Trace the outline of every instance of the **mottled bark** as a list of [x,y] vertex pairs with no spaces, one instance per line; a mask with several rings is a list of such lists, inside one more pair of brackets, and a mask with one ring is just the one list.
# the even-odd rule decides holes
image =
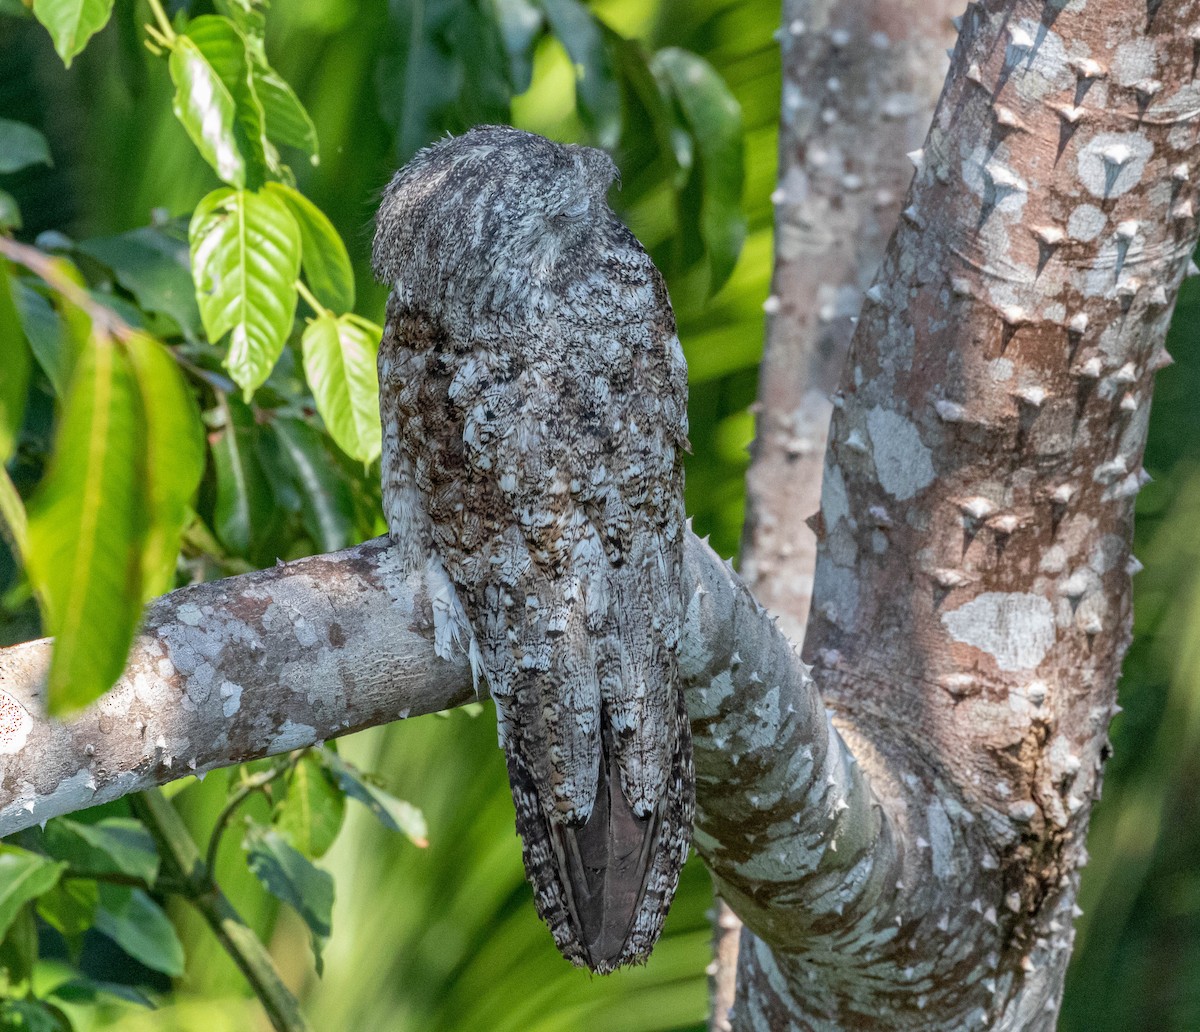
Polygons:
[[807,617],[817,542],[803,521],[818,510],[823,457],[831,407],[864,294],[878,270],[914,168],[908,156],[925,138],[948,65],[946,51],[954,42],[953,16],[962,12],[962,0],[785,0],[780,35],[784,75],[779,144],[779,180],[775,195],[775,257],[759,392],[758,427],[747,483],[747,514],[740,570],[761,601],[779,616],[783,630],[800,642]]
[[[900,873],[845,919],[814,919],[814,887],[747,878],[748,890],[796,906],[791,921],[776,907],[759,940],[744,939],[733,1028],[1052,1029],[1061,993],[1088,817],[1099,786],[1121,660],[1130,634],[1130,535],[1154,371],[1168,360],[1161,347],[1177,290],[1196,242],[1197,117],[1200,112],[1195,0],[1133,4],[1117,0],[973,4],[899,224],[862,316],[835,403],[822,495],[819,556],[806,648],[837,726],[865,768],[896,846]],[[790,943],[777,924],[802,932]]]
[[[866,290],[877,272],[914,170],[909,154],[921,146],[942,86],[963,0],[784,0],[780,34],[784,79],[779,138],[779,181],[775,194],[775,254],[771,294],[766,303],[766,339],[759,383],[757,431],[747,478],[746,518],[740,561],[741,572],[760,601],[779,617],[781,628],[797,642],[802,641],[810,602],[818,541],[804,520],[818,512],[823,461],[833,400]],[[736,915],[723,907],[717,932],[712,1016],[714,1032],[726,1028],[735,974],[720,969],[738,959]]]

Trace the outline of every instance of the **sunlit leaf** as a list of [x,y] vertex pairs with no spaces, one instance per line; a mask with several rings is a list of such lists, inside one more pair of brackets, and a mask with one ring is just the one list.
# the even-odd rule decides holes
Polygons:
[[291,212],[299,227],[302,244],[302,268],[309,287],[320,302],[337,314],[352,311],[355,300],[355,286],[352,266],[343,241],[325,214],[310,200],[293,188],[279,183],[270,183],[266,189],[282,200]]
[[246,406],[230,397],[225,404],[225,422],[213,441],[211,447],[216,473],[215,531],[222,544],[234,554],[246,557],[251,555],[255,541],[255,532],[268,519],[272,506],[270,488],[258,459],[252,438],[255,428],[252,414]]
[[60,397],[65,397],[74,360],[75,345],[69,339],[64,322],[49,301],[24,281],[10,281],[15,289],[13,295],[25,334],[37,363],[46,374],[56,394]]
[[221,81],[234,103],[234,123],[232,129],[237,148],[246,163],[245,187],[254,189],[261,185],[268,170],[279,172],[278,154],[265,136],[265,114],[251,74],[251,61],[244,36],[230,19],[214,15],[204,15],[189,21],[188,36]]
[[84,878],[64,879],[37,899],[37,911],[39,916],[63,935],[68,942],[76,942],[93,926],[99,898],[97,882]]
[[207,195],[194,212],[190,228],[192,267],[197,289],[197,299],[207,336],[215,343],[227,333],[231,334],[226,365],[247,399],[265,381],[281,352],[292,326],[296,300],[296,281],[300,270],[301,238],[295,218],[273,192],[258,193],[221,189]]
[[[717,72],[705,61],[694,54],[677,48],[667,48],[656,52],[652,62],[653,71],[670,90],[679,106],[694,141],[695,155],[690,185],[695,189],[683,191],[682,226],[699,223],[709,266],[709,291],[714,292],[727,280],[735,265],[745,236],[746,223],[741,208],[744,167],[742,119],[739,105]],[[689,196],[698,198],[699,211],[691,210]]]
[[47,142],[42,133],[33,127],[21,122],[0,118],[0,174],[14,172],[34,164],[53,165]]
[[327,453],[321,435],[309,425],[295,419],[277,418],[270,425],[281,446],[281,452],[298,490],[302,517],[306,530],[322,552],[330,552],[346,547],[354,541],[353,503],[348,486],[338,474]]
[[190,340],[199,337],[202,330],[190,268],[186,232],[176,223],[164,227],[146,226],[119,235],[90,239],[77,245],[77,249],[111,269],[118,283],[132,294],[143,310],[168,314],[178,325]]
[[275,143],[300,149],[311,155],[315,165],[318,152],[318,140],[315,126],[308,112],[288,83],[273,69],[255,64],[251,71],[254,88],[264,113],[266,134]]
[[114,941],[129,955],[151,969],[176,977],[184,973],[184,951],[171,922],[158,904],[142,890],[119,885],[101,884],[99,906],[96,916],[96,929]]
[[160,858],[151,835],[140,822],[130,818],[109,817],[94,823],[86,823],[60,817],[48,823],[46,830],[46,850],[55,858],[69,862],[74,869],[92,874],[125,874],[152,884],[157,876]]
[[113,0],[33,0],[33,13],[51,35],[55,49],[68,68],[73,59],[84,47],[92,35],[105,26],[112,12]]
[[339,786],[347,796],[365,805],[381,824],[393,831],[403,834],[415,845],[422,848],[428,847],[428,828],[423,814],[420,809],[372,784],[351,766],[334,753],[326,750],[321,754],[337,781]]
[[561,42],[577,69],[578,79],[576,87],[578,107],[585,123],[593,130],[602,146],[611,147],[616,143],[620,128],[621,98],[619,86],[614,76],[602,29],[585,5],[577,0],[539,0],[554,36]]
[[58,881],[66,865],[17,847],[4,845],[0,849],[0,938],[4,935],[24,904],[50,890]]
[[173,45],[168,64],[172,80],[176,88],[173,104],[175,114],[202,155],[223,181],[240,188],[246,184],[246,160],[239,148],[235,128],[237,120],[237,106],[234,98],[217,72],[194,41],[187,36],[179,36]]
[[30,505],[28,533],[28,572],[42,602],[46,629],[56,637],[47,683],[49,709],[56,714],[85,705],[108,689],[120,674],[139,618],[143,599],[140,558],[145,532],[141,406],[136,379],[124,352],[103,329],[95,326],[75,369],[56,437],[51,467]]
[[289,779],[285,796],[273,815],[272,824],[298,851],[311,858],[318,858],[326,852],[337,836],[342,826],[345,810],[344,795],[335,787],[326,768],[316,756],[308,752],[294,767]]
[[321,946],[330,934],[334,893],[334,882],[330,874],[316,867],[278,832],[272,829],[251,825],[243,844],[250,868],[269,893],[290,906],[301,916],[312,932],[314,953],[317,960],[317,971],[321,971]]
[[0,366],[3,370],[0,380],[0,464],[5,463],[12,455],[18,441],[24,414],[32,363],[17,309],[14,303],[8,266],[6,261],[0,257]]
[[381,440],[376,359],[381,332],[377,326],[354,317],[335,318],[322,315],[307,326],[302,337],[302,346],[305,374],[326,427],[341,449],[353,458],[365,463],[373,461],[380,454]]
[[190,517],[192,501],[205,466],[205,442],[198,407],[173,359],[161,342],[137,333],[125,344],[138,384],[144,421],[145,479],[147,534],[142,553],[143,593],[147,599],[172,589],[182,532]]

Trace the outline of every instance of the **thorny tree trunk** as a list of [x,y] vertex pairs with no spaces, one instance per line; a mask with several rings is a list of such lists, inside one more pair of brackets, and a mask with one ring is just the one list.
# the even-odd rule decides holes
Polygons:
[[[822,860],[789,882],[748,869],[725,893],[774,950],[746,934],[741,955],[734,1028],[1054,1028],[1071,943],[1074,902],[1090,808],[1097,794],[1120,663],[1129,638],[1132,511],[1141,472],[1153,372],[1169,360],[1161,348],[1175,295],[1195,244],[1200,11],[1192,1],[1051,0],[972,5],[896,237],[867,303],[837,395],[823,485],[818,569],[805,649],[837,726],[871,777],[885,828],[895,836],[895,882],[879,877],[852,900],[822,878]],[[772,378],[763,395],[762,426],[801,405],[805,383]],[[787,935],[777,934],[782,911],[763,902],[782,899],[797,909]],[[859,876],[873,876],[881,857],[865,851]],[[778,810],[753,827],[771,839]],[[775,538],[773,561],[792,539]]]
[[[684,573],[689,599],[680,662],[694,725],[698,795],[696,843],[722,893],[746,922],[732,1025],[739,1029],[1052,1029],[1069,952],[1077,876],[1129,626],[1129,539],[1151,388],[1176,291],[1196,239],[1200,37],[1193,37],[1200,0],[1052,0],[970,8],[906,209],[858,328],[836,403],[822,495],[821,540],[806,650],[817,664],[823,700],[781,633],[727,567],[689,535]],[[285,749],[470,697],[466,666],[433,660],[420,582],[399,577],[386,545],[373,544],[171,594],[154,604],[126,675],[112,695],[65,726],[38,717],[47,644],[0,649],[0,833],[185,773]]]
[[[822,470],[831,405],[866,289],[876,275],[914,169],[908,155],[921,146],[943,83],[962,0],[785,0],[780,33],[784,77],[779,140],[779,186],[772,198],[776,206],[775,255],[764,355],[759,378],[758,427],[747,482],[747,515],[741,554],[741,573],[760,601],[779,617],[781,630],[800,643],[808,614],[818,542],[804,520],[818,511]],[[718,901],[712,995],[712,1032],[728,1029],[741,924],[728,906]]]

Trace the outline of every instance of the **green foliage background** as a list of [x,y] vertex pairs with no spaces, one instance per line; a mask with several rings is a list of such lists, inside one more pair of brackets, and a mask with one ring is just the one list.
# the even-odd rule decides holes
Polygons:
[[[267,16],[265,56],[310,111],[321,151],[317,166],[285,147],[299,190],[327,215],[350,251],[355,290],[305,269],[310,286],[330,305],[319,281],[368,321],[381,322],[384,295],[367,268],[373,203],[396,165],[435,136],[487,120],[614,146],[626,180],[613,201],[668,275],[691,375],[688,511],[722,554],[736,553],[770,260],[779,94],[778,5],[760,0],[600,0],[589,7],[597,22],[580,22],[580,7],[555,0],[541,4],[554,32],[523,61],[520,4],[512,0],[277,0]],[[563,964],[536,918],[523,874],[493,717],[486,711],[375,729],[341,742],[340,753],[424,812],[429,845],[421,848],[374,819],[367,808],[332,800],[318,765],[305,760],[288,775],[291,799],[306,785],[340,835],[306,849],[333,878],[336,894],[322,978],[314,973],[308,924],[259,885],[236,834],[223,836],[215,867],[218,880],[270,948],[317,1030],[684,1030],[704,1027],[711,891],[701,865],[690,863],[662,942],[646,968],[596,980]],[[1194,803],[1200,774],[1200,450],[1195,399],[1200,396],[1200,291],[1186,283],[1172,332],[1177,365],[1159,375],[1147,467],[1156,480],[1139,497],[1136,639],[1127,663],[1106,794],[1094,820],[1076,949],[1061,1026],[1070,1030],[1200,1029],[1200,824]],[[143,49],[146,6],[117,0],[111,21],[64,70],[48,35],[11,0],[1,0],[0,116],[40,128],[55,162],[0,175],[0,188],[17,200],[24,224],[17,237],[71,257],[111,305],[153,289],[180,327],[202,334],[194,300],[177,283],[108,275],[114,237],[156,222],[183,240],[188,216],[219,182],[172,111],[168,63]],[[183,576],[214,577],[379,534],[377,467],[348,459],[318,429],[304,379],[300,323],[251,409],[235,390],[196,389],[210,421],[206,468],[184,545]],[[168,901],[167,910],[186,955],[186,971],[174,979],[131,962],[119,936],[86,932],[80,963],[95,980],[138,984],[160,1007],[152,1012],[111,995],[60,1003],[79,1029],[238,1030],[266,1026],[239,973],[191,908]],[[55,419],[53,391],[35,372],[18,451],[8,469],[25,497],[42,477]],[[718,173],[736,163],[738,142],[688,88],[691,54],[704,59],[740,104],[745,240],[733,206],[738,186]],[[42,993],[70,971],[68,943],[25,908],[0,950],[0,964],[14,969],[19,933],[41,939],[34,982]],[[221,772],[184,782],[173,799],[200,842],[245,774]],[[17,562],[0,553],[0,641],[18,641],[39,634],[38,616]],[[614,91],[638,82],[649,107],[667,102],[675,123],[698,125],[693,138],[663,130],[666,115],[647,109],[621,127],[614,120]],[[655,102],[632,40],[663,56],[657,70],[680,90]],[[709,179],[683,178],[661,149],[698,153]],[[260,823],[272,817],[267,801],[255,795],[244,812]],[[191,356],[213,384],[223,374],[201,349]],[[79,820],[122,820],[126,810],[116,805]],[[613,76],[594,71],[601,50],[613,56]],[[499,15],[510,30],[499,42],[489,27]],[[591,70],[576,92],[573,62]],[[0,868],[26,861],[0,853]],[[188,14],[214,13],[198,0]],[[20,844],[44,849],[36,834]]]

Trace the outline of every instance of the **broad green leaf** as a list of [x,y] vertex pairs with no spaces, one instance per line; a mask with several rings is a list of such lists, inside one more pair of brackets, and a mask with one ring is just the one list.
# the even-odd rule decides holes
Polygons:
[[160,858],[152,836],[139,821],[129,818],[110,817],[94,823],[84,823],[65,818],[58,818],[48,823],[45,833],[46,849],[53,857],[70,863],[74,869],[91,874],[125,874],[152,884],[157,876]]
[[42,601],[45,628],[56,637],[47,685],[49,711],[56,715],[87,704],[109,689],[120,674],[140,616],[143,599],[140,556],[145,536],[145,517],[143,423],[136,379],[124,352],[101,328],[94,328],[76,367],[56,437],[50,468],[30,506],[28,533],[28,573]]
[[346,454],[364,463],[371,462],[380,455],[381,437],[376,359],[381,333],[377,326],[353,317],[320,316],[307,326],[302,337],[302,348],[305,373],[319,411],[333,439]]
[[7,999],[0,1002],[0,1028],[8,1032],[72,1032],[73,1027],[66,1015],[57,1007],[45,1000],[27,999]]
[[190,340],[201,336],[202,328],[190,268],[186,229],[174,222],[165,226],[147,226],[114,236],[90,239],[77,245],[78,250],[102,263],[112,271],[118,283],[132,294],[143,310],[167,314]]
[[334,785],[327,770],[318,757],[307,752],[292,771],[285,796],[273,815],[272,824],[298,851],[311,858],[319,858],[327,851],[339,833],[344,819],[345,797]]
[[252,414],[247,406],[229,397],[224,404],[224,424],[211,446],[216,475],[215,531],[222,544],[234,554],[248,558],[254,549],[255,532],[270,514],[272,507],[270,488],[254,447],[253,436],[256,431]]
[[12,846],[2,845],[0,849],[0,938],[4,935],[22,907],[28,902],[49,891],[58,881],[66,865],[29,851]]
[[279,442],[284,460],[298,490],[302,517],[306,530],[322,552],[335,551],[353,544],[354,528],[353,501],[347,484],[338,474],[325,449],[321,435],[309,425],[295,419],[276,418],[270,426]]
[[620,129],[621,101],[620,87],[615,79],[602,28],[584,4],[576,0],[538,0],[554,36],[561,42],[577,69],[577,103],[584,123],[593,130],[602,146],[611,147],[616,144]]
[[300,915],[311,930],[318,974],[321,970],[321,947],[330,934],[334,893],[334,883],[331,874],[316,867],[276,830],[251,825],[243,843],[251,871],[271,894],[290,906]]
[[0,942],[0,971],[6,973],[9,983],[24,982],[29,979],[38,958],[38,933],[34,905],[32,900],[21,907]]
[[428,847],[428,828],[423,814],[420,809],[405,801],[396,798],[386,791],[370,783],[356,770],[330,750],[323,750],[321,756],[334,775],[339,786],[346,795],[361,803],[387,828],[405,835],[415,845],[421,848]]
[[0,118],[0,173],[12,173],[33,164],[53,165],[46,139],[40,131],[24,123]]
[[212,166],[222,180],[236,187],[244,187],[246,180],[246,161],[239,148],[235,129],[238,105],[221,78],[191,37],[181,35],[175,41],[167,64],[176,89],[172,108],[204,159]]
[[37,363],[46,374],[55,392],[60,398],[66,395],[75,358],[76,345],[69,339],[65,323],[48,300],[22,280],[13,281],[14,297],[23,329]]
[[352,311],[355,300],[355,284],[352,266],[343,241],[325,214],[310,200],[293,188],[279,183],[269,183],[266,189],[280,198],[291,212],[299,227],[302,245],[302,267],[309,286],[319,301],[337,314]]
[[96,929],[114,941],[129,955],[151,969],[177,978],[184,972],[184,951],[171,922],[158,904],[142,890],[102,883],[99,889],[100,901],[96,916]]
[[318,163],[318,140],[315,126],[308,112],[288,83],[273,69],[256,64],[251,69],[254,89],[264,111],[266,135],[275,143],[297,148],[311,155],[313,165]]
[[61,881],[37,899],[37,911],[40,917],[62,934],[69,943],[80,945],[78,941],[93,926],[99,898],[97,882],[84,878],[72,878]]
[[8,461],[15,449],[21,431],[31,371],[30,354],[13,297],[8,263],[0,257],[0,369],[4,370],[0,378],[0,465]]
[[54,46],[65,66],[69,67],[74,57],[81,52],[92,35],[105,26],[111,14],[114,0],[33,0],[33,14],[50,33]]
[[193,275],[196,282],[198,303],[207,335],[213,343],[230,333],[229,353],[225,364],[247,400],[268,376],[283,349],[293,321],[301,254],[300,231],[290,211],[274,194],[219,189],[203,199],[192,217],[190,232]]
[[265,18],[264,13],[265,3],[260,0],[215,0],[214,5],[218,13],[229,18],[241,31],[255,50],[260,47],[265,31]]
[[190,517],[191,505],[205,467],[205,443],[199,410],[172,357],[160,342],[139,333],[127,341],[127,351],[138,383],[144,420],[145,482],[147,529],[142,555],[144,598],[152,597],[172,589],[182,532]]
[[709,291],[714,292],[727,280],[735,265],[745,236],[746,224],[741,208],[744,167],[742,120],[740,106],[716,71],[706,62],[692,53],[676,48],[667,48],[657,52],[652,62],[654,72],[674,96],[694,140],[695,158],[691,182],[699,199],[699,212],[687,210],[688,190],[683,191],[685,209],[681,214],[681,224],[686,226],[698,220],[709,264]]
[[238,150],[246,163],[246,188],[256,188],[261,185],[268,170],[278,174],[280,168],[277,152],[265,135],[265,114],[251,75],[251,63],[245,38],[232,21],[222,16],[204,15],[189,21],[187,34],[226,88],[235,105],[234,137]]

